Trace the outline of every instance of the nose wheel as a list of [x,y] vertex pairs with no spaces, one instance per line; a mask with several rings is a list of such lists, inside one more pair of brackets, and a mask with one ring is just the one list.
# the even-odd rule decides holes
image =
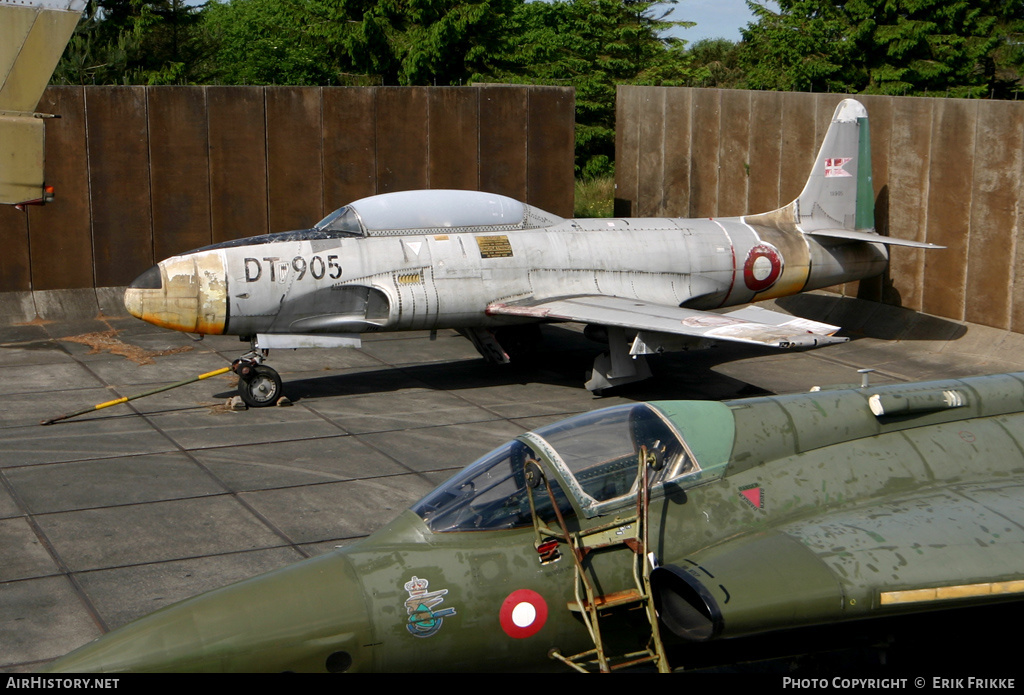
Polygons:
[[238,392],[243,401],[251,408],[273,406],[282,394],[282,382],[279,374],[273,368],[257,363],[251,359],[242,358],[234,363],[233,370],[239,377]]

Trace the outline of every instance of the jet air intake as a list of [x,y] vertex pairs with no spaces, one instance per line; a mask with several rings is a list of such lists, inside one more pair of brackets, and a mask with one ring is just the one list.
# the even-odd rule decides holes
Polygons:
[[843,590],[829,566],[799,541],[779,532],[767,532],[742,536],[692,555],[679,565],[664,565],[651,572],[651,586],[659,616],[665,626],[681,639],[696,642],[747,635],[769,629],[783,629],[811,624],[833,622],[847,617]]
[[662,623],[675,635],[688,641],[702,642],[712,639],[721,631],[721,614],[713,597],[696,581],[692,580],[686,572],[670,565],[653,569],[650,579],[657,612]]

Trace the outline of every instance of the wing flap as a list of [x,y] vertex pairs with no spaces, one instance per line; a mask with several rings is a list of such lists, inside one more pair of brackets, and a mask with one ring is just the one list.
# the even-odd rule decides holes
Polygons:
[[809,347],[847,341],[831,335],[840,328],[752,306],[722,314],[619,297],[587,295],[511,303],[494,303],[488,306],[487,314],[530,317],[542,320],[567,321],[626,328],[649,332],[781,347]]

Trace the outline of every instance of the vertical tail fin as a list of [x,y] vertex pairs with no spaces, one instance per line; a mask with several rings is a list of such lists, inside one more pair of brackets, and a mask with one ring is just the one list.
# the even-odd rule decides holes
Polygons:
[[853,99],[845,99],[837,107],[802,192],[794,201],[776,210],[743,218],[747,223],[765,225],[788,231],[817,234],[827,230],[833,237],[859,233],[874,235],[874,198],[871,174],[871,150],[867,111],[861,103]]
[[851,231],[870,232],[874,230],[874,208],[872,179],[870,135],[867,112],[861,103],[852,99],[845,99],[837,106],[804,189],[795,201],[795,221],[802,231],[810,233],[820,229],[842,229]]
[[742,217],[748,224],[763,225],[784,231],[842,240],[934,249],[943,247],[930,243],[877,235],[874,228],[874,194],[872,178],[870,133],[866,108],[855,99],[845,99],[836,108],[805,186],[795,201],[774,211]]

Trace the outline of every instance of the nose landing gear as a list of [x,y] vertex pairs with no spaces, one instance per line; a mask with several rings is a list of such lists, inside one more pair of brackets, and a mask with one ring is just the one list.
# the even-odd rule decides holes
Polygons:
[[265,407],[275,405],[282,393],[282,381],[277,371],[262,363],[267,354],[267,350],[255,350],[232,362],[231,369],[239,376],[238,393],[248,407]]

